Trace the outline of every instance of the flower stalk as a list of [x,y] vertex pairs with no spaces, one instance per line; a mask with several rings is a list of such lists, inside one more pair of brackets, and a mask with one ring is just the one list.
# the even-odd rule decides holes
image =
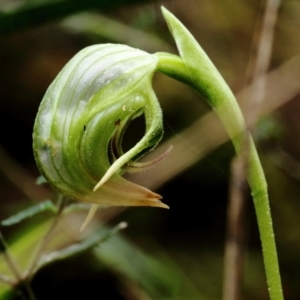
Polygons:
[[[242,155],[243,148],[245,144],[245,135],[247,135],[247,130],[242,113],[233,94],[213,64],[186,28],[169,12],[163,8],[163,12],[166,20],[176,42],[181,57],[185,66],[181,68],[182,64],[171,56],[165,53],[161,54],[157,54],[159,58],[158,70],[168,75],[184,82],[188,82],[190,86],[194,87],[199,94],[204,97],[213,108],[221,120],[231,139],[238,155]],[[283,296],[277,254],[269,202],[266,179],[251,135],[248,138],[248,152],[247,177],[254,203],[260,235],[264,262],[270,298],[272,300],[282,300]]]

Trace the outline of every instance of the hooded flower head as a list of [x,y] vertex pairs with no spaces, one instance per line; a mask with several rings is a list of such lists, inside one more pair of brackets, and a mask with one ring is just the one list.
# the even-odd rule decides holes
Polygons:
[[[141,170],[153,163],[137,163],[136,160],[155,147],[163,135],[162,122],[162,115],[160,107],[151,85],[152,77],[157,65],[157,56],[123,45],[105,44],[91,46],[84,49],[72,58],[49,87],[41,103],[35,123],[33,135],[33,145],[35,157],[40,171],[52,186],[57,190],[68,197],[81,201],[104,205],[123,206],[154,206],[168,208],[160,201],[161,196],[145,188],[130,182],[121,177],[122,173],[127,170]],[[144,137],[131,149],[123,154],[122,147],[122,137],[129,123],[136,117],[143,114],[145,115],[146,128]]]

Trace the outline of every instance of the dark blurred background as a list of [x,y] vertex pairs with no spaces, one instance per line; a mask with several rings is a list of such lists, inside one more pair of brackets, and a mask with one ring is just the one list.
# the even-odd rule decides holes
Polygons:
[[[234,152],[222,127],[204,100],[189,88],[160,74],[155,74],[154,85],[164,113],[165,132],[162,149],[173,143],[172,153],[158,166],[138,176],[128,175],[129,180],[137,181],[161,194],[171,210],[147,208],[109,209],[97,212],[97,221],[90,226],[94,229],[104,225],[126,221],[130,226],[121,234],[127,246],[117,244],[116,240],[107,241],[99,247],[107,254],[87,252],[50,265],[39,271],[32,281],[38,299],[80,299],[84,298],[122,299],[222,299],[223,264],[230,165]],[[126,1],[84,1],[0,0],[0,176],[0,219],[4,219],[22,209],[53,196],[49,187],[36,185],[35,180],[39,175],[32,152],[32,129],[39,104],[48,86],[71,57],[84,47],[98,43],[125,43],[149,52],[166,51],[177,53],[175,46],[160,10],[162,4],[178,17],[197,39],[224,77],[247,113],[247,105],[242,94],[247,92],[247,69],[252,51],[252,43],[257,21],[263,12],[261,1],[212,0]],[[255,138],[267,177],[268,183],[284,291],[287,299],[300,299],[300,146],[299,142],[300,128],[300,1],[282,1],[276,28],[270,69],[267,75],[267,88],[260,118],[256,125]],[[246,256],[241,299],[268,299],[261,254],[261,249],[253,205],[249,194],[244,225],[246,229]],[[64,246],[76,242],[79,222],[76,216],[66,220],[59,233]],[[140,139],[143,119],[134,121],[125,137],[125,148]],[[1,230],[9,240],[22,230],[22,225]],[[146,269],[140,270],[146,260]],[[147,277],[147,285],[142,275]]]

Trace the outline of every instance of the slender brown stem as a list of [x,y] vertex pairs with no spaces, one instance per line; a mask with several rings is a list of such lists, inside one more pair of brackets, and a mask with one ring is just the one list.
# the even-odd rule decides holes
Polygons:
[[270,64],[275,30],[275,26],[277,21],[279,7],[281,3],[281,0],[264,0],[264,11],[261,22],[258,23],[258,26],[255,34],[252,52],[253,54],[250,60],[248,69],[247,80],[249,82],[253,82],[254,86],[252,90],[252,95],[249,96],[252,106],[246,117],[246,123],[250,129],[251,128],[250,124],[255,125],[255,121],[259,114],[262,103],[264,99],[266,86],[266,79],[264,75],[267,73]]
[[41,241],[38,245],[33,257],[33,259],[26,273],[25,277],[30,279],[33,275],[40,260],[40,259],[48,245],[51,240],[53,233],[57,226],[60,220],[61,214],[63,210],[64,206],[64,196],[61,194],[59,194],[58,199],[58,205],[57,203],[58,209],[57,214],[55,215],[53,220],[47,232]]
[[225,248],[224,270],[223,293],[223,300],[236,300],[241,299],[241,294],[243,278],[245,243],[245,221],[246,199],[245,192],[247,188],[246,172],[246,168],[244,161],[241,157],[236,157],[233,161],[231,166],[232,168],[232,172],[229,202],[227,214],[227,234]]
[[1,276],[1,280],[11,285],[18,286],[18,287],[21,292],[23,298],[26,299],[32,300],[36,300],[35,296],[30,286],[27,281],[23,279],[22,274],[16,262],[12,256],[11,255],[4,239],[1,233],[0,231],[0,249],[6,262],[16,279],[16,283],[12,281],[6,277]]
[[18,282],[21,282],[22,280],[22,275],[20,270],[17,264],[11,255],[9,251],[5,241],[0,231],[0,249],[4,259],[6,263],[12,272]]

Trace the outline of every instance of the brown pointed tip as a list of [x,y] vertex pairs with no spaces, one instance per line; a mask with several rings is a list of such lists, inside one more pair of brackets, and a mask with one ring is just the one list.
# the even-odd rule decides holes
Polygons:
[[167,205],[159,201],[155,202],[153,201],[149,202],[151,201],[145,201],[144,203],[140,203],[137,205],[133,205],[136,206],[142,206],[155,207],[168,209],[171,208]]
[[147,200],[149,201],[145,200],[145,204],[143,205],[147,206],[156,207],[162,208],[169,209],[169,208],[170,207],[159,200],[163,198],[159,195],[154,193],[153,194],[158,197],[150,199]]
[[171,208],[167,205],[161,202],[159,207],[167,209],[169,209]]
[[[145,206],[150,206],[164,208],[169,209],[169,206],[165,204],[160,201],[163,197],[162,196],[158,194],[153,192],[150,190],[144,189],[148,192],[147,194],[147,198],[143,199],[145,200]],[[147,205],[146,203],[147,201]]]

